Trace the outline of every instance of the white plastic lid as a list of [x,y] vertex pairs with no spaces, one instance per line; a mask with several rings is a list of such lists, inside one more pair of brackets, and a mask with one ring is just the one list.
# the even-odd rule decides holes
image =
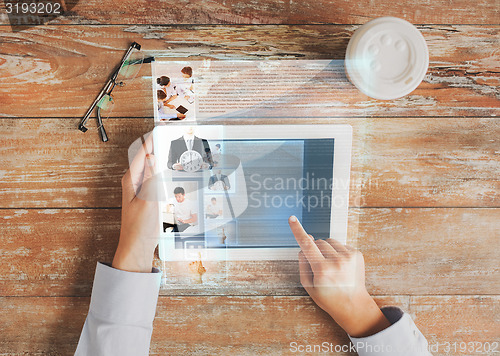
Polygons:
[[381,17],[368,22],[356,30],[349,42],[346,53],[345,65],[346,73],[349,79],[361,92],[375,99],[389,100],[399,98],[412,92],[421,82],[426,74],[429,62],[428,48],[420,31],[409,22],[395,17]]

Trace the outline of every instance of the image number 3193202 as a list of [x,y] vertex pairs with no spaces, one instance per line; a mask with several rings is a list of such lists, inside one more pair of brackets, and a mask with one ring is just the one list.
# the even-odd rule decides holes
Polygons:
[[80,1],[76,0],[4,0],[5,10],[9,20],[9,23],[13,32],[23,31],[35,26],[42,25],[58,17],[66,14],[72,10],[75,5]]

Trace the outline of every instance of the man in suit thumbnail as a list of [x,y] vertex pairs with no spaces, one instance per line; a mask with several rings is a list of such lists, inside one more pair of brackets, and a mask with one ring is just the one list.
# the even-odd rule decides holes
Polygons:
[[198,137],[194,135],[193,127],[189,127],[186,133],[181,137],[172,141],[171,141],[167,166],[170,169],[181,171],[185,170],[180,162],[180,158],[184,152],[190,150],[198,152],[201,156],[204,163],[202,169],[211,168],[213,164],[212,156],[209,144],[207,140]]
[[208,185],[209,189],[214,190],[226,190],[230,189],[230,183],[228,177],[225,175],[221,174],[221,170],[217,170],[217,174],[212,175],[209,179],[209,183]]

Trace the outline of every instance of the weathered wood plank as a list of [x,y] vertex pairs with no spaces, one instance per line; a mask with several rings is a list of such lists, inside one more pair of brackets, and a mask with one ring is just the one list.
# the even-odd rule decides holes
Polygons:
[[[0,42],[3,50],[0,56],[0,117],[82,117],[133,39],[139,41],[147,54],[172,58],[215,59],[332,59],[343,60],[348,40],[357,26],[344,25],[290,26],[173,26],[102,26],[89,28],[84,26],[44,26],[14,33],[6,26],[0,27]],[[429,70],[422,84],[411,94],[398,100],[382,101],[371,99],[360,93],[347,79],[341,69],[335,86],[314,98],[315,108],[308,108],[294,114],[304,117],[361,117],[458,116],[497,116],[499,112],[499,79],[500,65],[498,60],[499,26],[437,26],[425,25],[420,28],[429,46],[430,58]],[[136,79],[127,86],[116,90],[115,95],[117,104],[112,115],[118,117],[152,117],[150,66],[145,65]]]
[[500,209],[362,209],[364,215],[360,218],[359,225],[358,247],[364,254],[367,267],[367,286],[377,294],[391,294],[395,291],[404,291],[409,294],[439,294],[443,295],[460,294],[500,294],[500,287],[498,282],[500,251],[492,246],[497,246],[500,233]]
[[[271,355],[291,354],[291,343],[295,342],[299,345],[320,345],[325,342],[334,345],[349,345],[349,338],[333,321],[330,317],[316,306],[309,297],[236,297],[178,298],[174,300],[161,297],[154,324],[151,350],[153,354],[163,354],[180,353],[193,354],[254,355]],[[379,305],[398,305],[404,308],[408,303],[408,296],[376,298]],[[332,352],[336,355],[351,355],[354,353],[342,352]],[[164,335],[172,335],[167,340]]]
[[500,120],[495,119],[477,120],[455,119],[405,119],[366,121],[357,130],[366,132],[367,136],[364,141],[362,161],[358,172],[357,163],[353,164],[354,171],[364,177],[361,197],[363,206],[378,206],[427,207],[438,206],[447,207],[460,206],[465,207],[500,206],[500,157],[499,153]]
[[[333,3],[328,1],[314,1],[286,2],[275,0],[262,0],[250,2],[239,0],[213,0],[209,1],[191,0],[187,3],[145,0],[133,1],[123,1],[119,3],[103,3],[92,0],[90,1],[66,1],[65,3],[70,7],[64,16],[58,19],[53,23],[100,24],[227,24],[291,24],[332,23],[349,24],[364,23],[373,18],[384,16],[394,16],[403,18],[413,23],[462,24],[485,24],[498,23],[499,9],[496,0],[483,0],[474,2],[473,6],[466,0],[447,1],[441,0],[430,2],[422,0],[411,2],[399,2],[362,0],[355,2],[344,0]],[[3,2],[0,6],[0,23],[9,24]],[[28,19],[22,22],[37,23],[36,19]]]
[[2,312],[0,314],[1,326],[0,351],[6,355],[70,355],[74,354],[88,309],[90,298],[42,298],[0,297],[0,304]]
[[87,210],[72,209],[68,210],[0,210],[1,222],[1,242],[0,258],[2,262],[0,277],[0,295],[65,295],[74,296],[85,295],[90,292],[97,260],[111,262],[118,243],[120,224],[120,210]]
[[[290,354],[290,342],[296,342],[301,345],[320,345],[325,342],[335,345],[345,345],[349,343],[347,336],[338,326],[307,297],[159,297],[151,344],[151,355],[180,354],[221,354],[225,355]],[[88,309],[89,298],[62,297],[48,298],[15,298],[0,298],[1,309],[8,312],[1,313],[2,337],[0,344],[1,351],[8,354],[52,355],[70,354],[74,352]],[[427,338],[432,348],[439,344],[438,352],[433,352],[434,356],[463,354],[472,355],[483,355],[489,353],[451,351],[445,352],[446,343],[460,347],[460,343],[473,341],[484,344],[499,341],[499,296],[414,297],[392,296],[375,298],[379,306],[396,305],[411,313],[417,326]],[[336,355],[351,355],[352,353],[332,352]]]
[[[279,119],[253,120],[233,120],[225,123],[253,124],[348,123],[353,126],[354,134],[352,168],[351,206],[376,207],[500,207],[500,157],[498,151],[498,138],[500,134],[500,119],[443,119],[408,118],[404,119],[310,119],[296,118],[284,121]],[[152,119],[110,119],[105,124],[111,141],[105,143],[101,142],[95,129],[84,134],[76,129],[79,120],[45,119],[41,120],[25,119],[0,119],[3,131],[0,141],[0,207],[14,208],[31,207],[119,207],[121,203],[121,191],[120,180],[128,165],[128,148],[131,143],[153,128]]]
[[[491,247],[497,245],[500,234],[500,209],[364,209],[351,211],[351,234],[348,240],[365,254],[367,285],[370,292],[380,295],[419,294],[441,295],[456,294],[499,294],[498,273],[499,251]],[[90,293],[96,261],[111,261],[118,242],[120,211],[116,209],[76,209],[34,210],[0,210],[1,227],[0,274],[0,296],[86,296]],[[167,263],[165,266],[158,259],[154,264],[164,270],[169,284],[160,291],[164,295],[305,295],[299,283],[297,261],[204,262],[207,271],[203,277],[204,284],[195,284],[188,270],[188,262]]]
[[[287,353],[290,343],[295,341],[299,344],[325,342],[336,344],[349,344],[347,336],[332,320],[328,315],[315,306],[309,297],[159,297],[150,351],[150,355],[182,354],[230,354],[246,355]],[[67,355],[75,351],[79,336],[88,310],[89,298],[0,298],[0,307],[9,312],[1,313],[2,337],[0,341],[0,350],[9,354],[16,353]],[[398,305],[408,309],[409,297],[383,297],[376,300],[381,305]]]
[[410,296],[410,313],[420,330],[426,337],[430,346],[434,347],[433,355],[492,355],[497,354],[500,346],[500,296],[473,296],[469,297],[455,296],[432,297],[428,296]]
[[[0,180],[1,207],[14,206],[35,207],[39,206],[62,207],[116,207],[121,205],[121,178],[128,167],[128,147],[142,135],[153,129],[152,119],[125,120],[117,119],[105,123],[110,142],[102,143],[96,129],[82,133],[77,128],[79,120],[44,120],[16,119],[10,120],[2,119],[0,123],[3,129],[0,139],[1,182]],[[18,152],[22,148],[23,153]]]

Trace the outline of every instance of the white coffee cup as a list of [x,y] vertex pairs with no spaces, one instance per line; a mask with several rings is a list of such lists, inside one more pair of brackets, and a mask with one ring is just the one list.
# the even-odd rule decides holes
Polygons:
[[346,73],[351,83],[357,87],[360,91],[368,96],[376,99],[389,100],[399,98],[408,94],[417,88],[426,74],[429,62],[428,48],[422,35],[418,29],[407,21],[393,17],[381,17],[368,22],[356,30],[350,40],[346,51],[345,66]]

